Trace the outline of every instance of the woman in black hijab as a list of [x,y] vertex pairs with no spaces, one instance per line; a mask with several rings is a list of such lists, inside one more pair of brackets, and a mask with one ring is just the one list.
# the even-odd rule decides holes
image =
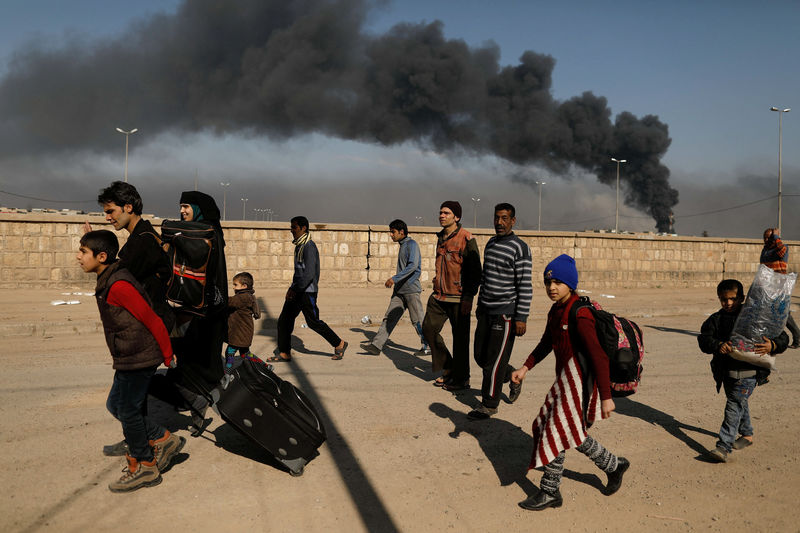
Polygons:
[[185,330],[182,336],[172,339],[173,350],[177,357],[177,368],[170,369],[164,379],[157,379],[151,388],[153,395],[176,406],[190,409],[194,427],[193,436],[199,436],[203,430],[205,413],[209,403],[204,399],[208,392],[218,385],[224,374],[222,359],[222,347],[227,335],[227,319],[228,283],[224,249],[225,245],[218,206],[210,195],[196,191],[184,191],[179,200],[182,221],[211,226],[215,229],[211,255],[208,265],[205,301],[209,302],[204,317],[176,309],[177,323],[185,325],[180,329]]

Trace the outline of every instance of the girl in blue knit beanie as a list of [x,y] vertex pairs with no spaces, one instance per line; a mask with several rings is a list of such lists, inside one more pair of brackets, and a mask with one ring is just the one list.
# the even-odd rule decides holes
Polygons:
[[[556,359],[556,380],[532,425],[534,445],[529,469],[544,467],[539,491],[519,503],[523,509],[535,511],[559,507],[564,503],[560,491],[566,450],[573,448],[590,458],[609,478],[603,493],[610,495],[620,489],[624,473],[630,465],[627,459],[614,455],[588,434],[588,430],[597,419],[608,418],[615,407],[611,394],[608,358],[597,337],[594,315],[587,307],[580,306],[575,313],[575,324],[570,324],[570,310],[577,300],[578,272],[573,258],[565,254],[557,257],[546,266],[543,274],[545,290],[553,303],[542,338],[521,367],[512,373],[511,381],[521,386],[526,373],[553,351]],[[576,353],[584,354],[589,363],[582,368]],[[579,346],[572,346],[573,339],[579,342]]]

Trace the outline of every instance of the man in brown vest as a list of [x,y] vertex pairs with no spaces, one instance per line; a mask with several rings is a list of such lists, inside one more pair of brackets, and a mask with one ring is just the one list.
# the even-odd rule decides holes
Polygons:
[[[438,238],[432,294],[429,298],[422,328],[424,336],[432,352],[433,372],[443,371],[442,375],[433,384],[446,390],[455,391],[469,388],[469,353],[470,319],[473,299],[479,289],[481,274],[481,261],[476,241],[470,232],[462,228],[460,222],[462,210],[458,201],[446,201],[440,206],[439,221],[443,229],[437,234]],[[447,319],[451,325],[453,342],[452,356],[440,333]]]

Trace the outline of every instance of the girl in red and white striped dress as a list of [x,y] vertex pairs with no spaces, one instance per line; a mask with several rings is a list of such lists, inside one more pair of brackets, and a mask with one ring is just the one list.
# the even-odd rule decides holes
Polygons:
[[620,488],[623,475],[630,465],[627,459],[613,454],[586,433],[599,414],[607,419],[615,409],[610,387],[608,360],[597,338],[594,318],[588,307],[580,308],[577,313],[577,336],[582,342],[581,353],[585,353],[588,365],[582,370],[570,337],[569,324],[569,310],[579,296],[575,293],[578,283],[578,274],[574,259],[567,255],[560,255],[548,264],[544,272],[544,283],[548,296],[554,303],[548,314],[547,325],[540,341],[522,367],[512,373],[511,381],[520,385],[527,372],[553,351],[556,358],[556,380],[547,395],[545,402],[533,423],[534,451],[529,469],[543,466],[544,470],[539,491],[518,504],[524,509],[537,510],[561,506],[563,502],[559,489],[564,466],[565,450],[574,448],[583,453],[609,476],[605,494],[611,495]]

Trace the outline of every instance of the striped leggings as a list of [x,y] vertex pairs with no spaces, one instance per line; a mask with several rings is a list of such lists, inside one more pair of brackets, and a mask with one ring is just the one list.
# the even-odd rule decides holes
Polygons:
[[[614,472],[617,468],[617,457],[590,436],[587,436],[586,440],[580,445],[574,448],[588,457],[602,470],[607,473]],[[565,452],[561,451],[558,456],[549,463],[544,466],[544,471],[541,481],[541,490],[551,494],[557,492],[560,486],[564,468]]]

